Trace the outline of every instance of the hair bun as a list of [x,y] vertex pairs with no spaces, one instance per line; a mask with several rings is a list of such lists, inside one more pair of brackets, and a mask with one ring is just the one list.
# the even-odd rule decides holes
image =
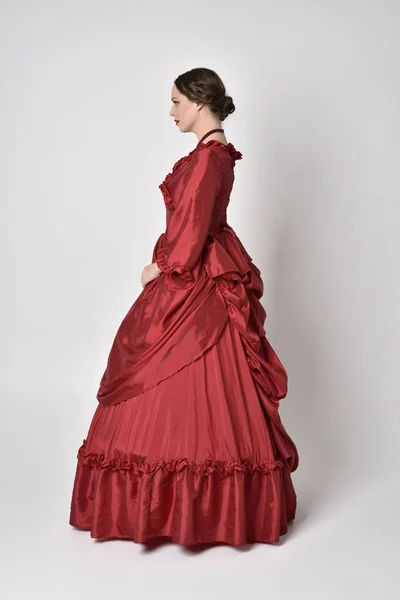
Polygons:
[[223,99],[221,110],[221,120],[224,120],[227,116],[235,111],[235,106],[233,102],[232,97],[228,95],[225,95]]

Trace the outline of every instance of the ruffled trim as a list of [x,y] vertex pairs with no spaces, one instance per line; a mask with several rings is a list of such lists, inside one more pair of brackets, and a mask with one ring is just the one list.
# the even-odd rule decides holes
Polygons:
[[207,142],[202,142],[199,147],[209,147],[207,146],[214,145],[221,146],[226,149],[227,149],[232,159],[233,166],[235,165],[235,161],[237,160],[241,160],[243,155],[242,154],[242,153],[236,150],[232,143],[225,144],[217,140],[210,140]]
[[172,209],[176,208],[176,202],[174,202],[170,194],[167,186],[170,180],[174,175],[180,166],[184,163],[190,161],[192,156],[196,149],[190,152],[187,156],[184,156],[177,161],[174,164],[171,172],[167,174],[163,182],[159,186],[160,189],[163,195],[166,206]]
[[84,439],[82,444],[78,451],[77,458],[81,463],[101,468],[106,468],[112,470],[126,470],[131,471],[135,474],[148,473],[153,473],[161,469],[168,473],[178,473],[184,469],[189,468],[195,475],[208,475],[215,472],[221,475],[229,475],[236,471],[248,473],[253,473],[257,471],[268,473],[278,468],[286,468],[287,464],[282,458],[269,463],[257,463],[253,461],[246,461],[229,463],[225,461],[216,461],[211,459],[207,460],[202,463],[198,463],[187,458],[182,458],[152,463],[134,460],[128,455],[114,451],[114,458],[107,457],[103,454],[87,453],[85,451],[86,440]]
[[159,186],[159,188],[162,192],[165,203],[168,208],[173,209],[176,207],[176,202],[174,202],[169,192],[168,187],[169,182],[181,165],[191,160],[194,153],[211,145],[216,145],[225,148],[230,154],[232,161],[232,166],[235,166],[236,160],[242,159],[242,153],[236,150],[232,143],[225,144],[217,140],[210,140],[207,142],[203,142],[197,146],[187,155],[182,157],[174,164],[171,172],[167,174],[164,180]]
[[168,179],[173,175],[169,174],[168,175],[164,181],[159,185],[159,187],[163,195],[165,204],[170,208],[175,208],[176,204],[177,203],[173,202],[172,198],[169,193],[169,191],[166,185]]
[[178,275],[181,279],[185,281],[190,282],[194,280],[194,278],[191,271],[185,268],[181,265],[169,265],[168,260],[169,252],[167,248],[160,248],[157,252],[155,257],[155,261],[161,270],[166,273],[174,273]]

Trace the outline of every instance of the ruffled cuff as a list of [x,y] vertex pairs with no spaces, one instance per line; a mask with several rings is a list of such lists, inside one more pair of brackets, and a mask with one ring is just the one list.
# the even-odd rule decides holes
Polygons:
[[162,248],[157,251],[155,258],[155,261],[159,269],[168,274],[173,273],[180,277],[184,281],[190,282],[194,279],[191,271],[182,266],[183,265],[175,264],[170,265],[168,261],[169,256],[169,252],[167,248]]

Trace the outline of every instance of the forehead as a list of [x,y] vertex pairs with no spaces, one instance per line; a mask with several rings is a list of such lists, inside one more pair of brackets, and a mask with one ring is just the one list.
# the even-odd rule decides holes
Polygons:
[[182,98],[183,95],[181,94],[175,85],[174,84],[171,90],[171,99],[176,98],[176,99],[181,98]]

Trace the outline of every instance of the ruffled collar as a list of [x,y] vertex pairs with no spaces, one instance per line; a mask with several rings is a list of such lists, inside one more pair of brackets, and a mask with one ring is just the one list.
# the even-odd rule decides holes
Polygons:
[[237,160],[242,159],[242,153],[236,150],[232,143],[225,144],[217,140],[210,140],[207,142],[203,142],[194,149],[189,155],[190,156],[197,150],[203,147],[207,147],[211,145],[216,145],[224,148],[228,151],[231,156],[233,163]]
[[215,145],[222,148],[226,149],[229,153],[232,159],[233,167],[236,160],[242,159],[242,153],[236,150],[232,143],[225,144],[217,140],[210,140],[207,142],[203,142],[194,148],[188,155],[184,156],[177,161],[173,166],[171,173],[168,174],[165,181],[169,180],[181,164],[191,160],[193,154],[211,145]]

